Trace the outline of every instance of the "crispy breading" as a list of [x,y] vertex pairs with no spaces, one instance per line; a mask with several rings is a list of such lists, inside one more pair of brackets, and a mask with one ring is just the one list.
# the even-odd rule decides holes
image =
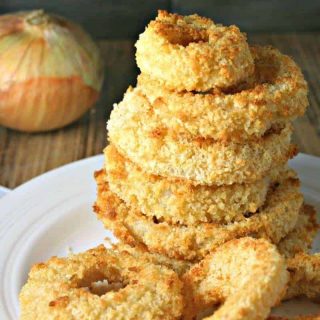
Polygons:
[[[86,252],[63,258],[54,257],[45,263],[36,264],[30,271],[28,280],[20,292],[21,320],[52,319],[66,320],[73,319],[85,320],[108,319],[179,319],[183,309],[182,283],[174,272],[162,266],[153,264],[146,261],[141,262],[125,252],[118,253],[101,246]],[[124,287],[117,290],[112,290],[102,294],[95,294],[90,291],[90,287],[94,282],[101,281],[107,279],[109,285],[120,282]]]
[[287,258],[290,258],[294,256],[298,253],[304,252],[307,253],[311,248],[313,240],[319,229],[319,225],[316,219],[316,210],[311,206],[306,204],[304,205],[303,214],[299,215],[296,226],[288,235],[279,242],[278,246],[279,252]]
[[[291,264],[299,259],[289,259],[301,253],[308,254],[314,237],[318,230],[319,226],[316,220],[316,211],[312,206],[305,204],[300,212],[295,228],[277,244],[277,248],[283,257],[292,261]],[[189,261],[170,258],[164,255],[150,252],[144,244],[139,243],[128,245],[122,242],[120,242],[112,246],[116,250],[123,250],[127,251],[131,254],[140,259],[147,259],[147,261],[157,264],[164,265],[169,268],[174,270],[180,276],[184,274],[191,266],[200,261],[195,261],[189,262]],[[295,277],[293,277],[293,283],[292,288],[295,284]]]
[[303,252],[298,254],[292,258],[287,260],[288,270],[290,274],[290,285],[288,288],[286,295],[286,299],[301,296],[305,296],[308,298],[315,299],[320,297],[320,253],[318,253],[311,255]]
[[172,179],[146,173],[135,164],[121,155],[117,150],[115,146],[111,144],[104,150],[105,158],[105,168],[109,185],[111,191],[118,195],[129,206],[142,211],[145,215],[155,217],[159,220],[163,220],[171,223],[194,224],[201,222],[228,223],[245,219],[245,217],[257,211],[264,203],[268,189],[275,183],[297,175],[293,171],[283,167],[276,168],[270,172],[268,176],[263,179],[251,183],[216,186],[203,186],[205,185],[194,186],[188,181],[181,179]]
[[151,21],[136,43],[136,58],[138,66],[142,72],[152,76],[168,86],[176,90],[201,91],[206,91],[214,87],[226,88],[238,84],[254,73],[254,64],[245,35],[234,25],[227,27],[215,24],[212,20],[195,15],[182,16],[164,11],[159,11],[155,20]]
[[146,108],[140,104],[132,105],[126,100],[114,107],[107,125],[109,132],[109,139],[118,149],[122,153],[148,173],[191,180],[194,184],[219,185],[250,182],[262,179],[272,167],[279,166],[285,163],[296,153],[296,149],[290,142],[292,127],[290,123],[280,126],[273,127],[262,137],[252,141],[248,141],[244,143],[216,141],[208,138],[194,137],[187,135],[177,135],[168,128],[153,118],[154,110]]
[[129,245],[122,242],[117,243],[112,245],[112,249],[118,252],[126,252],[133,256],[133,257],[141,262],[146,261],[150,263],[161,265],[173,270],[181,277],[193,264],[193,262],[182,260],[170,258],[164,255],[150,252],[143,244],[138,243],[134,245]]
[[262,237],[268,239],[276,244],[291,231],[296,224],[303,199],[299,189],[299,182],[294,179],[289,179],[283,182],[268,193],[264,206],[256,213],[242,221],[223,225],[211,223],[200,223],[194,226],[177,224],[170,224],[166,222],[160,222],[154,218],[143,214],[138,210],[129,207],[117,196],[109,190],[105,171],[101,170],[95,174],[98,186],[98,194],[94,209],[99,219],[104,223],[105,227],[113,231],[120,240],[129,244],[144,243],[150,251],[160,253],[176,259],[194,260],[202,258],[213,249],[231,239],[247,236]]
[[255,80],[246,86],[226,93],[215,89],[206,93],[184,92],[176,92],[165,87],[156,79],[151,78],[145,74],[138,75],[138,88],[129,91],[124,95],[124,100],[131,104],[142,104],[146,109],[152,107],[160,122],[180,134],[188,133],[194,136],[210,137],[217,140],[243,141],[260,137],[274,124],[294,119],[298,116],[303,115],[308,104],[307,91],[307,85],[300,69],[290,57],[282,54],[276,49],[269,47],[252,47],[251,51],[255,60],[256,73]]
[[285,291],[288,279],[285,261],[279,253],[274,245],[264,239],[243,238],[232,240],[222,245],[198,264],[194,265],[182,278],[184,285],[184,291],[186,299],[186,307],[184,311],[184,319],[189,320],[193,319],[202,310],[215,304],[221,304],[217,311],[211,316],[204,318],[208,320],[246,319],[249,320],[264,319],[267,317],[271,309],[280,299]]

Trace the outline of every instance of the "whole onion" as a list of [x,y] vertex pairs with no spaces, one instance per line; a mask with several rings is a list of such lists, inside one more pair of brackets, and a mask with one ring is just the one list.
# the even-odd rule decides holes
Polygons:
[[80,117],[90,107],[96,102],[103,83],[103,65],[101,56],[98,48],[88,34],[79,26],[59,16],[45,14],[43,10],[21,12],[0,16],[0,125],[28,132],[44,131],[58,128],[68,124]]

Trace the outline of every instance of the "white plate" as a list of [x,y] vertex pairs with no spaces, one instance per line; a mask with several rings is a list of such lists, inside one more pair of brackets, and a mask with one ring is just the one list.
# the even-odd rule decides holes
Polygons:
[[0,186],[0,198],[7,194],[7,193],[11,190],[2,186]]
[[[106,236],[112,237],[111,233],[103,229],[102,224],[97,221],[91,207],[95,199],[96,189],[93,177],[93,172],[102,167],[103,160],[102,156],[96,156],[67,165],[49,172],[34,179],[14,190],[0,200],[0,320],[18,319],[18,293],[26,279],[29,268],[33,263],[45,260],[54,255],[64,256],[68,253],[68,248],[72,248],[73,252],[79,252],[101,244]],[[291,162],[291,166],[297,170],[302,181],[302,189],[308,202],[316,206],[319,213],[320,205],[320,159],[315,157],[301,154]],[[281,308],[289,313],[302,303],[295,301]],[[320,247],[320,240],[315,240],[315,250]],[[305,301],[302,308],[306,309]]]

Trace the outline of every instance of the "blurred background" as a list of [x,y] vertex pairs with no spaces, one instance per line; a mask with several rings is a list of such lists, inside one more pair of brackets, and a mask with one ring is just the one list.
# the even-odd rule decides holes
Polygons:
[[238,25],[242,31],[246,32],[250,43],[269,44],[292,56],[301,67],[310,87],[310,106],[306,115],[295,123],[296,129],[294,139],[301,151],[320,156],[320,86],[320,0],[270,0],[266,1],[256,0],[200,0],[196,1],[188,0],[116,0],[0,0],[0,14],[22,10],[41,9],[61,15],[78,23],[94,37],[100,47],[105,63],[105,79],[101,96],[97,104],[78,121],[64,128],[52,132],[36,134],[27,134],[0,127],[0,184],[12,188],[43,172],[69,162],[101,153],[106,143],[106,135],[105,124],[114,103],[120,101],[128,85],[134,85],[138,72],[134,58],[134,42],[150,19],[155,17],[159,8],[182,14],[196,13],[212,18],[215,22],[227,25],[234,24]]
[[146,23],[156,15],[158,9],[162,9],[183,14],[197,13],[212,18],[215,22],[228,25],[237,24],[244,32],[279,32],[302,31],[316,31],[320,29],[320,0],[271,0],[267,1],[259,0],[154,0],[59,0],[52,1],[47,0],[0,0],[0,14],[21,10],[28,10],[40,8],[63,16],[81,24],[92,35],[98,39],[111,38],[135,38],[143,30]]

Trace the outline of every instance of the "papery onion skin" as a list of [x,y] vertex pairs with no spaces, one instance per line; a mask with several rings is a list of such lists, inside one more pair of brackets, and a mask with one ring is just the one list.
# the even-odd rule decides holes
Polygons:
[[30,132],[46,131],[62,127],[76,120],[90,108],[98,99],[103,80],[103,64],[101,55],[98,48],[89,36],[77,25],[58,16],[46,15],[43,10],[35,11],[0,16],[0,56],[2,60],[0,67],[0,124],[18,130]]

